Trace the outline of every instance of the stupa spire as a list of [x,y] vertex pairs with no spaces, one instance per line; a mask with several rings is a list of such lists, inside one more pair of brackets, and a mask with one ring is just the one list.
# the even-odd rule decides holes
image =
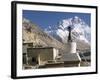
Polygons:
[[72,42],[71,30],[72,30],[71,26],[68,26],[69,35],[68,36],[68,42]]

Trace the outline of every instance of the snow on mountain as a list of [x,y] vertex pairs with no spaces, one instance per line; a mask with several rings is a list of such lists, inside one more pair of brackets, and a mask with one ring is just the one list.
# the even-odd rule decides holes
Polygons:
[[76,17],[66,19],[59,21],[59,23],[57,25],[53,26],[49,26],[49,27],[45,29],[45,32],[51,35],[60,41],[64,42],[65,43],[67,42],[68,32],[69,34],[68,30],[68,26],[71,26],[72,28],[72,38],[75,40],[80,40],[86,42],[84,43],[89,43],[90,45],[91,39],[91,27],[90,27],[81,19],[77,16],[74,16]]

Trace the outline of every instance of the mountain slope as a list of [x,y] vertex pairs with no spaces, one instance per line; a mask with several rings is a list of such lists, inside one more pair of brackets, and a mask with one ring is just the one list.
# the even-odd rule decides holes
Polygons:
[[39,29],[41,28],[36,25],[32,23],[28,20],[24,18],[23,21],[23,28],[22,32],[23,36],[22,35],[23,43],[28,43],[32,42],[34,45],[32,46],[37,47],[37,46],[44,47],[52,47],[59,48],[63,50],[64,50],[64,46],[63,43],[60,42],[51,36],[46,34],[42,29]]
[[45,32],[51,35],[60,41],[64,42],[65,43],[67,42],[68,32],[68,28],[67,30],[68,26],[71,26],[72,28],[72,36],[74,39],[75,40],[79,40],[83,41],[87,43],[90,43],[91,41],[91,28],[81,19],[79,17],[75,16],[75,17],[67,19],[65,19],[61,21],[59,21],[59,23],[53,27],[54,26],[49,26],[49,27],[45,29]]
[[77,49],[81,50],[85,50],[90,49],[91,39],[91,27],[88,26],[83,20],[76,16],[75,17],[67,19],[66,19],[59,21],[59,23],[58,24],[54,26],[50,26],[44,30],[46,33],[54,37],[61,42],[66,43],[67,43],[68,39],[68,34],[69,34],[68,30],[68,26],[71,26],[72,30],[72,39],[77,42]]

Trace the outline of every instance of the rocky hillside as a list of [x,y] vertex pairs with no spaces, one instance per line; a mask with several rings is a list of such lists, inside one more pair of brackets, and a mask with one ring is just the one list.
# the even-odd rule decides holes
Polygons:
[[34,47],[53,47],[63,50],[65,49],[64,44],[60,42],[51,36],[46,34],[42,29],[39,28],[41,27],[39,27],[35,24],[24,18],[23,21],[23,25],[22,23],[23,27],[21,28],[23,28],[22,32],[23,36],[22,35],[23,43],[28,43],[32,42]]

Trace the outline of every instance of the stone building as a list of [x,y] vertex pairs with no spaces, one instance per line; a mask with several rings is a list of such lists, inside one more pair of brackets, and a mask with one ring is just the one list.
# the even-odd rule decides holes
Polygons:
[[37,64],[41,65],[45,65],[47,63],[51,61],[52,62],[54,62],[56,59],[58,55],[59,54],[58,49],[51,47],[41,47],[39,48],[28,48],[27,51],[28,58],[30,58],[29,63],[31,65]]

